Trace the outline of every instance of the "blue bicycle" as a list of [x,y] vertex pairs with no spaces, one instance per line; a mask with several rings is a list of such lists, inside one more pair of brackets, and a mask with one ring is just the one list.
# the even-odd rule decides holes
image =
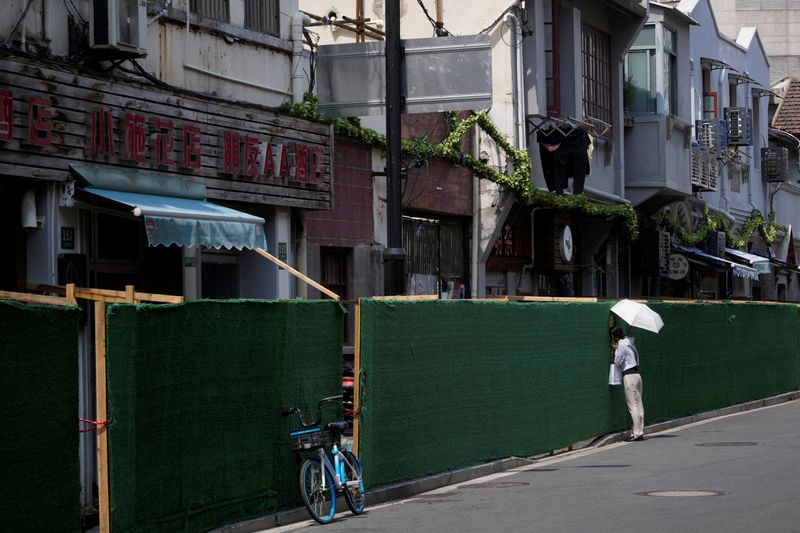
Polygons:
[[[356,456],[351,451],[340,445],[340,436],[348,427],[347,421],[339,421],[320,426],[322,406],[327,403],[342,402],[342,395],[320,399],[317,408],[317,415],[315,421],[309,423],[305,421],[302,411],[295,407],[285,410],[284,415],[297,414],[302,429],[290,432],[288,440],[291,450],[298,453],[313,451],[312,455],[303,462],[300,472],[300,490],[305,505],[310,515],[321,524],[329,523],[333,519],[336,509],[336,493],[343,493],[346,504],[354,515],[364,513],[366,502],[361,466]],[[326,449],[330,451],[330,459]]]

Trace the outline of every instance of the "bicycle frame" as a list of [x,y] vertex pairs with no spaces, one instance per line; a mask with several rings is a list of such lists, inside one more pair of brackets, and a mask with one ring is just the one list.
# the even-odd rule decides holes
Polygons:
[[[334,481],[334,485],[337,491],[341,490],[346,486],[351,486],[361,484],[362,482],[361,478],[344,482],[339,477],[324,448],[317,449],[317,454],[324,469],[326,469]],[[340,460],[350,467],[350,471],[355,471],[352,463],[347,459],[345,454],[344,454],[339,451]],[[326,488],[326,476],[323,475],[321,480],[323,492]]]

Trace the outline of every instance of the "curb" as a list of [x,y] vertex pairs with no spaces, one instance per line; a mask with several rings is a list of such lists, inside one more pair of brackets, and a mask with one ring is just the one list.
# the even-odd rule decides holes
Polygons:
[[[618,432],[579,442],[567,447],[527,458],[511,457],[475,466],[443,472],[408,481],[400,482],[374,489],[367,494],[367,504],[370,506],[403,499],[449,485],[461,483],[477,478],[527,465],[534,461],[572,451],[588,448],[597,448],[622,441],[626,432]],[[685,417],[645,426],[645,434],[651,434],[698,422],[776,405],[800,399],[800,390],[767,398],[708,411]],[[209,533],[252,533],[310,519],[305,507],[280,512],[256,519],[214,529]],[[344,511],[344,505],[337,505],[337,512]]]

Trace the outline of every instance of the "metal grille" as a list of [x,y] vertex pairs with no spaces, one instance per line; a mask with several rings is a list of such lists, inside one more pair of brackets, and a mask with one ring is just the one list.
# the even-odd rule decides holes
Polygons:
[[669,258],[671,251],[671,235],[666,231],[661,230],[659,233],[659,274],[666,277],[669,273]]
[[464,260],[463,231],[461,225],[443,223],[440,227],[440,258],[441,277],[445,278],[462,277],[464,272]]
[[403,219],[403,240],[407,258],[406,268],[408,273],[435,275],[439,273],[438,225],[435,220]]
[[436,275],[440,283],[447,280],[458,279],[463,279],[465,275],[464,258],[464,231],[461,224],[454,222],[443,222],[438,220],[404,217],[403,222],[403,241],[406,254],[406,270],[408,274]]
[[611,93],[610,40],[609,36],[589,26],[583,25],[582,30],[583,104],[585,117],[599,119],[608,124],[612,124]]
[[706,157],[706,186],[707,190],[713,192],[717,191],[719,170],[718,162],[714,153],[707,152]]
[[752,145],[752,115],[751,110],[744,108],[732,107],[730,108],[725,108],[725,117],[728,127],[728,145],[733,146],[747,146]]
[[280,10],[279,7],[279,0],[245,0],[245,28],[259,32],[277,36],[280,34],[279,19]]
[[190,0],[190,8],[192,12],[200,16],[227,23],[229,22],[229,0]]
[[710,120],[696,120],[697,135],[697,139],[700,144],[708,148],[715,153],[719,152],[720,148],[725,147],[727,143],[726,129],[724,127],[724,123],[719,120],[714,119]]
[[691,182],[693,186],[700,187],[703,185],[703,174],[704,164],[703,166],[705,151],[701,148],[693,148],[692,154]]
[[789,164],[788,149],[784,147],[772,147],[761,149],[762,165],[762,177],[763,181],[783,181],[787,179],[789,174]]

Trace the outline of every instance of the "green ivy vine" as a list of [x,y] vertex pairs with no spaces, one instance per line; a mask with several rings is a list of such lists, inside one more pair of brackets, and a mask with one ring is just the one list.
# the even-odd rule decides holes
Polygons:
[[723,231],[726,236],[726,242],[729,247],[743,249],[747,244],[754,231],[758,231],[763,241],[768,245],[772,244],[779,231],[786,231],[786,226],[775,224],[775,212],[770,210],[766,222],[760,210],[754,209],[742,227],[740,238],[735,238],[728,227],[723,216],[719,213],[710,214],[706,206],[704,213],[704,219],[694,232],[689,232],[663,211],[656,212],[651,218],[656,225],[665,227],[679,238],[682,243],[693,246],[704,240],[709,231]]
[[[530,205],[575,211],[592,216],[621,217],[631,238],[637,239],[639,231],[637,213],[631,204],[618,204],[612,205],[593,202],[582,195],[557,195],[538,189],[532,181],[532,163],[526,151],[514,148],[497,128],[485,112],[479,112],[459,121],[455,113],[446,113],[450,133],[442,142],[433,145],[424,137],[401,141],[402,157],[408,161],[407,169],[436,157],[469,169],[476,176],[504,186],[516,192],[520,199]],[[281,108],[286,112],[300,117],[333,124],[336,135],[366,144],[372,147],[385,149],[387,145],[386,136],[362,126],[357,118],[340,118],[326,119],[320,114],[317,97],[307,92],[302,103],[286,105]],[[463,153],[460,149],[460,141],[472,126],[479,126],[494,140],[507,155],[513,166],[513,172],[509,175],[498,172],[470,154]]]

